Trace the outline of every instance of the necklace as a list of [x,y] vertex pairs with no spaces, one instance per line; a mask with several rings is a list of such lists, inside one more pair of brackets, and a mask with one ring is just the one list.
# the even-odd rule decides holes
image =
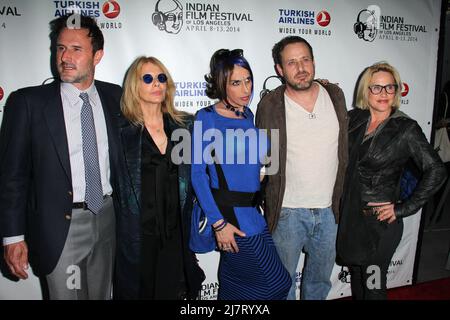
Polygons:
[[245,119],[247,118],[246,111],[246,106],[243,107],[243,111],[238,110],[237,108],[233,106],[228,104],[229,103],[224,103],[226,108],[231,111],[235,113],[236,116],[245,118]]
[[155,143],[156,144],[158,148],[162,146],[166,143],[167,139],[167,136],[164,136],[164,138],[160,143],[156,143],[156,140]]
[[147,123],[145,125],[146,127],[149,131],[149,133],[151,129],[152,130],[156,132],[156,133],[160,133],[162,130],[163,129],[163,125],[158,124],[158,127],[150,125],[151,124]]

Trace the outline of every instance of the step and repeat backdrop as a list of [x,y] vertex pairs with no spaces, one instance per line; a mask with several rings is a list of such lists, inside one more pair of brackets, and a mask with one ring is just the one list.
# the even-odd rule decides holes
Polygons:
[[[96,70],[96,79],[122,84],[126,69],[138,55],[149,55],[157,57],[167,66],[176,82],[176,107],[191,113],[213,102],[206,98],[204,76],[208,71],[210,56],[219,48],[242,48],[254,71],[254,96],[250,106],[255,112],[262,88],[272,89],[280,84],[276,78],[267,78],[275,74],[271,53],[273,45],[288,34],[302,36],[310,42],[314,50],[317,78],[323,78],[338,84],[344,91],[348,108],[351,108],[357,79],[364,68],[380,60],[388,61],[398,69],[404,82],[401,109],[419,122],[428,137],[430,132],[434,97],[441,0],[252,0],[85,0],[72,1],[60,0],[0,0],[0,121],[5,100],[11,92],[21,87],[39,85],[51,78],[48,22],[56,17],[73,12],[96,17],[105,37],[105,55]],[[388,287],[395,287],[411,284],[420,218],[419,214],[406,218],[403,238],[391,262],[388,277]],[[16,283],[0,277],[0,299],[41,299],[38,279],[32,275],[28,280]],[[200,299],[216,299],[219,286],[217,280],[218,253],[197,255],[207,275]],[[333,287],[327,299],[333,299],[350,295],[349,275],[346,269],[336,265],[332,275]],[[296,283],[301,284],[301,271],[304,257],[300,258]]]

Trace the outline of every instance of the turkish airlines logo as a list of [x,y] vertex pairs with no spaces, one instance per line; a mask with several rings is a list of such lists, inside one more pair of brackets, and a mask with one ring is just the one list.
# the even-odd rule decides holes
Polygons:
[[102,9],[103,13],[107,18],[112,19],[116,18],[120,13],[120,6],[117,1],[112,0],[104,3]]
[[402,87],[401,96],[404,97],[409,93],[409,85],[407,83],[403,82],[402,85]]
[[0,87],[0,102],[2,100],[4,96],[4,92],[2,87]]
[[330,14],[326,11],[323,10],[318,13],[316,19],[317,23],[322,27],[324,27],[328,26],[331,21],[331,19]]

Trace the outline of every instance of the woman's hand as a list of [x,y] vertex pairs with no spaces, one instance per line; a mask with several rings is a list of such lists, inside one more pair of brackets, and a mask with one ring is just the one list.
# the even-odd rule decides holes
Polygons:
[[[242,237],[245,237],[245,233],[244,233],[233,225],[228,222],[225,227],[219,231],[215,231],[215,233],[219,249],[224,251],[238,253],[239,249],[235,240],[235,234]],[[223,222],[220,220],[214,224],[218,226]]]
[[377,209],[376,209],[378,213],[377,218],[379,221],[383,221],[387,220],[387,223],[391,223],[395,221],[396,219],[395,213],[394,210],[394,204],[390,203],[368,203],[369,206],[377,206]]

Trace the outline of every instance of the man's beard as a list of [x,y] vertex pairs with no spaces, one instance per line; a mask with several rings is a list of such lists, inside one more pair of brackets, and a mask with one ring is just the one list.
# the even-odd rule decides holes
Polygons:
[[77,66],[73,66],[77,72],[74,74],[68,75],[64,75],[63,70],[64,72],[64,64],[60,64],[58,70],[61,81],[67,83],[80,83],[90,76],[89,75],[90,70],[88,70],[84,72],[78,72]]
[[289,79],[286,79],[286,82],[288,86],[297,91],[299,91],[308,90],[312,85],[314,79],[314,75],[311,76],[308,80],[300,82],[295,82]]

